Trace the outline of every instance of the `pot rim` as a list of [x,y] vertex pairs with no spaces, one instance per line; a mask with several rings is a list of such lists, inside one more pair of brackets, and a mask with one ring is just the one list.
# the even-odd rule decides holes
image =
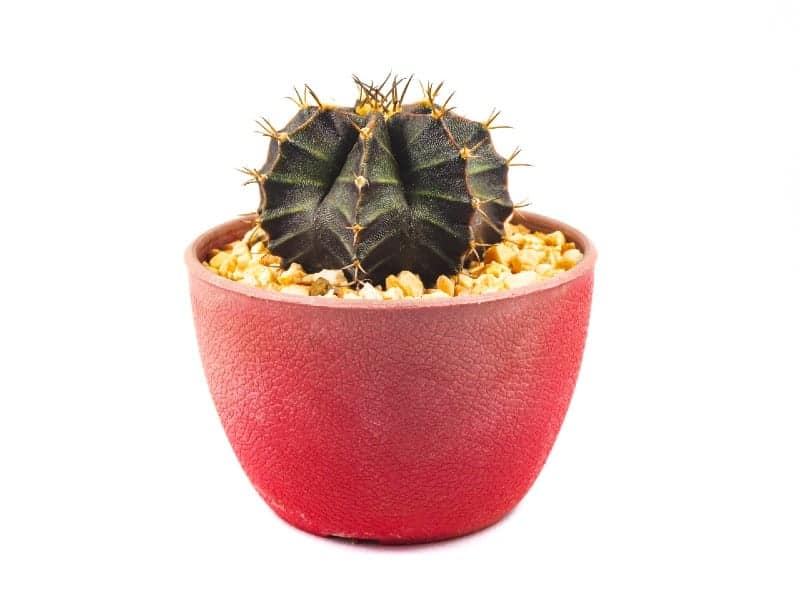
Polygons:
[[[528,211],[517,210],[511,222],[535,228],[549,230],[561,230],[569,241],[573,242],[582,250],[584,257],[579,263],[564,273],[541,282],[537,282],[509,290],[503,290],[480,295],[467,295],[444,298],[391,300],[347,300],[317,296],[297,296],[248,285],[219,276],[203,266],[200,253],[206,254],[211,248],[212,241],[220,245],[239,239],[249,225],[238,218],[215,226],[198,236],[186,249],[184,256],[190,277],[199,279],[211,285],[239,294],[261,300],[339,310],[416,310],[454,306],[481,304],[506,300],[563,286],[593,271],[597,256],[596,248],[589,238],[576,228],[552,218]],[[221,243],[217,241],[223,233],[229,233],[239,231],[238,236],[225,236]]]

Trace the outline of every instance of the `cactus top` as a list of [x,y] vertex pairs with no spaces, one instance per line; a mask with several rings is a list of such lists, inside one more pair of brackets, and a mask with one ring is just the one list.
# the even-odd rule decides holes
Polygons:
[[479,257],[483,248],[502,239],[503,224],[513,210],[507,187],[508,159],[501,157],[492,146],[489,130],[496,113],[485,122],[470,121],[447,108],[450,98],[441,104],[435,102],[439,87],[427,86],[422,102],[403,104],[409,81],[401,91],[397,78],[389,87],[369,85],[356,79],[360,93],[353,109],[323,104],[307,86],[316,104],[309,104],[306,94],[297,98],[299,111],[280,131],[264,120],[262,127],[271,140],[266,161],[262,169],[248,171],[260,189],[259,221],[269,237],[269,250],[288,263],[298,262],[308,270],[343,269],[352,281],[381,281],[386,275],[406,270],[417,272],[428,285],[439,275],[456,273],[470,252]]

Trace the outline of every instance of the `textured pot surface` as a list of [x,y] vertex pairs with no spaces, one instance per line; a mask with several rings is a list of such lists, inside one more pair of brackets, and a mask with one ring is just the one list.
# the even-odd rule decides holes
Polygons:
[[207,380],[225,431],[243,467],[260,494],[280,516],[297,527],[316,534],[402,543],[436,540],[466,534],[497,522],[519,502],[541,470],[564,418],[578,374],[589,320],[595,251],[587,237],[561,222],[525,213],[515,220],[543,230],[561,229],[585,254],[584,260],[561,277],[508,292],[437,300],[363,301],[287,296],[223,279],[200,265],[210,249],[240,238],[248,226],[236,220],[211,229],[192,244],[186,254],[197,337]]

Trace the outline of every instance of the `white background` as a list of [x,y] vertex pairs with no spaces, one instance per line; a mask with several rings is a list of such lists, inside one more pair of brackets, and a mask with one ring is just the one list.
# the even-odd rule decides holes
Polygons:
[[[216,9],[163,3],[4,3],[0,11],[0,242],[2,249],[0,377],[0,598],[736,598],[800,598],[800,388],[798,384],[798,244],[800,185],[800,8],[790,1],[557,2],[460,4],[443,2],[329,3],[318,9],[304,2],[225,3]],[[511,173],[514,198],[587,231],[599,248],[593,316],[583,369],[563,430],[541,477],[512,516],[485,532],[445,544],[387,549],[321,540],[285,526],[262,502],[244,476],[223,434],[206,388],[194,340],[181,251],[202,230],[256,206],[256,190],[242,188],[237,166],[260,166],[266,141],[252,133],[254,119],[262,115],[280,123],[291,115],[290,87],[308,82],[325,98],[349,104],[354,94],[349,74],[381,79],[388,69],[446,82],[460,112],[482,120],[495,105],[514,129],[498,131],[497,145],[506,152],[519,143],[532,167]]]

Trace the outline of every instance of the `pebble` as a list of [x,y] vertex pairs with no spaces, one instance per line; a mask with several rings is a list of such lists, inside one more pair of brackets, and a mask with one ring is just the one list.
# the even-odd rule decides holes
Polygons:
[[[330,297],[348,300],[386,300],[447,298],[456,296],[483,294],[526,286],[557,276],[573,267],[583,259],[583,254],[561,231],[545,232],[532,232],[523,225],[505,224],[505,241],[487,247],[481,262],[472,261],[455,275],[439,275],[432,289],[425,289],[424,283],[418,275],[407,270],[387,277],[381,286],[365,281],[355,290],[342,269],[325,269],[315,273],[306,273],[301,264],[293,263],[286,269],[280,268],[281,258],[271,254],[264,242],[265,234],[255,228],[247,232],[243,238],[221,249],[212,250],[207,261],[203,263],[208,269],[221,276],[244,284],[267,289],[290,295]],[[245,240],[259,239],[251,245]]]

